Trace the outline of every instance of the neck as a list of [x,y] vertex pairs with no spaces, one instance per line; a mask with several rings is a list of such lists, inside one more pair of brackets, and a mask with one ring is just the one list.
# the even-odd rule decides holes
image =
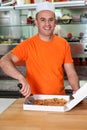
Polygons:
[[53,35],[43,36],[39,34],[38,33],[39,38],[44,41],[47,41],[48,42],[53,40],[54,35],[52,34]]

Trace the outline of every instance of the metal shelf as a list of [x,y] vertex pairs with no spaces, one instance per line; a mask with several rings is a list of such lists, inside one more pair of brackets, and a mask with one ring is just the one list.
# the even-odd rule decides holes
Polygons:
[[[59,8],[72,7],[85,7],[85,2],[83,1],[70,1],[66,2],[56,2],[52,3],[55,5],[55,8]],[[32,10],[30,9],[35,9],[37,4],[24,4],[26,5],[18,6],[16,4],[15,9],[27,9]]]
[[[55,8],[73,8],[78,7],[76,8],[81,7],[85,7],[87,4],[87,2],[83,1],[68,1],[66,2],[53,2],[53,3],[55,6]],[[13,9],[18,10],[24,9],[27,10],[27,9],[30,10],[34,10],[35,9],[37,4],[26,4],[19,6],[20,5],[10,6],[2,6],[0,7],[0,11],[8,11]]]
[[0,6],[0,11],[9,11],[14,9],[14,6]]
[[26,4],[19,6],[20,5],[16,5],[13,7],[17,10],[22,9],[28,10],[26,9],[31,10],[35,10],[37,4]]
[[85,7],[85,1],[68,1],[66,2],[55,2],[54,4],[56,9],[57,8],[62,8],[67,7],[71,8],[76,7]]

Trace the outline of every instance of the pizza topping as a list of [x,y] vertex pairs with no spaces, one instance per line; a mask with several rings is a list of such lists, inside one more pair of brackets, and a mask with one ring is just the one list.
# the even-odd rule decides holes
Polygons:
[[42,99],[44,100],[40,99],[35,100],[35,105],[40,105],[53,106],[64,106],[67,102],[65,99],[61,98],[62,99],[54,98],[52,99]]

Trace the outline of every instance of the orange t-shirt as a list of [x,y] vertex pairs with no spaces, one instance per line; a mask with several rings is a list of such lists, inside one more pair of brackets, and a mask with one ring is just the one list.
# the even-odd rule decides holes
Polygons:
[[29,38],[25,40],[21,43],[16,46],[11,52],[16,55],[19,59],[21,62],[22,60],[26,62],[26,78],[29,83],[31,87],[33,95],[34,94],[58,94],[60,95],[65,94],[64,83],[64,77],[63,68],[63,64],[67,63],[71,63],[73,62],[70,51],[70,47],[66,40],[62,38],[55,35],[54,36],[53,40],[51,42],[47,42],[42,40],[37,36],[39,35],[36,35],[31,38]]

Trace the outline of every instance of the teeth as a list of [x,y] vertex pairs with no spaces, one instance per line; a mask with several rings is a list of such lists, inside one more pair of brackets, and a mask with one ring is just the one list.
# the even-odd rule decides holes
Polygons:
[[51,28],[45,28],[45,30],[49,30]]

